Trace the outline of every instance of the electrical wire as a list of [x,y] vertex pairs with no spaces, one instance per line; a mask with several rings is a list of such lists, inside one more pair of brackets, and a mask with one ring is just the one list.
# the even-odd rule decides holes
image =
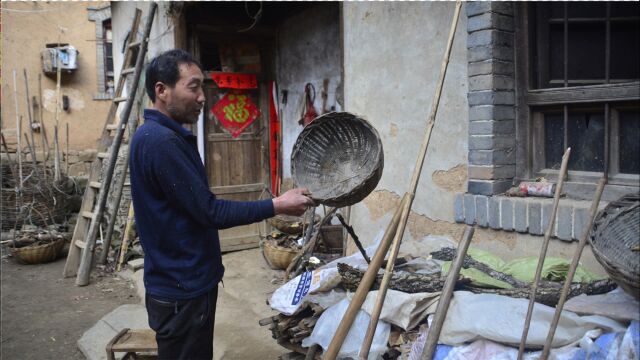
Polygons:
[[247,16],[253,20],[253,22],[248,28],[236,31],[239,33],[249,31],[255,27],[261,18],[263,9],[262,2],[259,2],[259,8],[255,15],[252,16],[249,12],[248,6],[249,2],[250,1],[245,1],[244,5]]

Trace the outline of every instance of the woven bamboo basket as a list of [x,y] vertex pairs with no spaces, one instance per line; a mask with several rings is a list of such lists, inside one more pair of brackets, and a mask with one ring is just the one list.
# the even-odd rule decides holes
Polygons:
[[36,264],[49,262],[53,261],[57,258],[64,246],[65,241],[62,237],[46,244],[31,246],[27,246],[18,248],[12,247],[11,252],[12,256],[20,262],[28,264]]
[[286,269],[293,259],[300,251],[276,245],[271,241],[268,240],[263,242],[262,250],[266,260],[269,265],[274,269],[280,269],[282,270]]
[[355,204],[362,200],[374,190],[378,183],[382,174],[384,164],[382,143],[376,130],[365,120],[347,112],[331,112],[321,116],[305,127],[298,137],[293,148],[291,160],[292,177],[297,186],[308,188],[316,201],[327,206],[338,207],[343,207]]
[[589,238],[595,258],[600,263],[615,282],[628,293],[640,300],[640,194],[629,194],[607,205],[596,219]]

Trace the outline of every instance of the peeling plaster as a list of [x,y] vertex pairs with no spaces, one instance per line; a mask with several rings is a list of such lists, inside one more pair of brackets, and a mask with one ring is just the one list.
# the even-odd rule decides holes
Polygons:
[[[85,104],[84,97],[82,92],[76,89],[72,88],[61,88],[61,94],[69,97],[69,110],[80,110],[85,108]],[[50,112],[55,112],[56,102],[56,94],[55,90],[45,89],[43,92],[43,99],[44,109]]]
[[390,127],[389,134],[391,138],[396,138],[398,134],[398,128],[397,124],[393,123],[390,123]]
[[439,187],[450,192],[462,192],[466,191],[467,171],[467,166],[464,164],[459,164],[454,167],[447,170],[437,170],[432,173],[432,179],[435,184]]

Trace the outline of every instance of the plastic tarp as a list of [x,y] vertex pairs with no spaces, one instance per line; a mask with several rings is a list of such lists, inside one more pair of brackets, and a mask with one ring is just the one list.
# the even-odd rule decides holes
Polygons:
[[[640,326],[638,321],[633,321],[629,327],[624,331],[602,334],[601,330],[589,330],[578,342],[562,347],[550,350],[549,360],[635,360],[640,358]],[[510,347],[487,340],[478,340],[462,346],[437,345],[433,360],[517,360],[518,348]],[[426,328],[421,330],[419,338],[413,344],[407,358],[409,360],[420,360],[428,332]],[[541,351],[528,351],[522,357],[526,360],[536,360],[540,358]]]
[[[513,260],[509,262],[505,262],[500,258],[489,252],[473,248],[468,249],[468,255],[477,261],[485,264],[495,270],[513,276],[515,279],[526,282],[530,282],[533,280],[538,261],[538,257],[528,257]],[[546,257],[540,278],[552,281],[564,281],[569,270],[570,262],[562,258]],[[473,285],[483,287],[502,288],[506,289],[513,288],[510,284],[493,278],[486,274],[474,268],[462,268],[460,274],[471,279]],[[578,266],[572,282],[589,282],[605,278],[591,273],[582,266]],[[443,274],[447,273],[451,265],[451,261],[443,262],[442,269]]]
[[608,293],[597,295],[590,295],[582,294],[572,298],[567,301],[564,306],[564,310],[571,311],[581,315],[602,315],[616,320],[625,321],[636,320],[640,321],[640,302],[630,295],[626,293],[619,287]]
[[[384,303],[381,310],[380,319],[397,326],[405,330],[409,330],[415,327],[430,314],[434,313],[436,309],[438,300],[440,297],[440,292],[432,293],[417,293],[411,294],[389,289],[386,294]],[[372,313],[379,290],[369,292],[361,309],[370,314]]]
[[[314,344],[318,344],[326,351],[349,305],[347,298],[343,300],[324,311],[316,323],[310,336],[302,341],[302,347],[309,347]],[[337,358],[342,359],[358,358],[358,353],[362,343],[371,317],[364,310],[359,310],[339,352]],[[377,325],[370,352],[368,359],[376,359],[387,350],[387,344],[390,333],[390,324],[384,321],[379,321]]]
[[[439,339],[441,343],[455,346],[481,339],[486,339],[509,345],[518,345],[521,337],[528,306],[528,299],[513,298],[492,294],[476,294],[464,291],[456,291],[453,297]],[[614,320],[601,316],[594,315],[581,317],[574,313],[564,310],[561,315],[552,346],[557,347],[564,346],[576,341],[584,336],[587,331],[598,328],[608,331],[620,331],[625,328],[622,324]],[[555,310],[551,307],[535,303],[527,340],[527,347],[543,347]]]

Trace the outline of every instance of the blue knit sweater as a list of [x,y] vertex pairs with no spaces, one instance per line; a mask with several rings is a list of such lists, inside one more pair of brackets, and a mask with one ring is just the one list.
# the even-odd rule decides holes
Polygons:
[[156,110],[148,109],[144,113],[145,122],[132,137],[130,148],[130,166],[131,188],[137,230],[145,253],[144,280],[146,291],[150,294],[170,299],[187,299],[196,297],[211,290],[222,279],[224,271],[221,256],[218,229],[253,223],[274,216],[274,210],[272,200],[244,202],[221,200],[211,193],[205,170],[197,150],[196,137],[178,123]]

